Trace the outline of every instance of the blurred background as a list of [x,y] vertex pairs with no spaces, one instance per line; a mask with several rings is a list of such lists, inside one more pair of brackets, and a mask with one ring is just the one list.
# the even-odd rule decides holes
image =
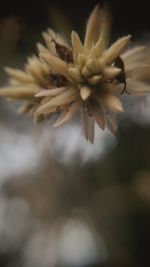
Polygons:
[[[123,97],[126,113],[118,117],[119,127],[116,138],[106,131],[96,130],[95,145],[88,144],[82,136],[78,120],[59,129],[52,129],[50,121],[38,125],[33,125],[32,118],[22,115],[16,115],[16,110],[19,104],[13,102],[0,99],[0,267],[75,267],[127,266],[146,267],[150,266],[150,115],[150,96],[141,98],[131,96],[128,100]],[[59,32],[63,32],[68,38],[72,29],[77,30],[83,38],[85,24],[90,11],[100,1],[90,0],[75,1],[42,0],[10,1],[6,0],[0,2],[0,86],[7,84],[7,77],[3,70],[3,66],[23,67],[27,57],[36,52],[36,42],[42,41],[42,31],[50,27]],[[145,0],[138,2],[128,0],[119,2],[111,0],[106,2],[112,11],[113,22],[112,27],[112,41],[123,35],[130,33],[136,43],[149,42],[150,36],[149,3]]]

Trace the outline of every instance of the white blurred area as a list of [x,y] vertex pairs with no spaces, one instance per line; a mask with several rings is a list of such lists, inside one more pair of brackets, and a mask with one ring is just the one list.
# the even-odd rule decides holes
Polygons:
[[24,266],[34,267],[39,266],[47,267],[50,266],[92,266],[95,264],[100,264],[106,261],[107,257],[107,253],[106,248],[102,239],[94,230],[90,224],[86,221],[81,218],[73,217],[68,219],[63,219],[59,221],[49,229],[44,229],[40,228],[34,233],[32,238],[25,249],[24,256]]
[[[17,125],[20,121],[13,126],[12,121],[9,127],[9,122],[1,124],[0,129],[0,260],[10,255],[17,254],[21,266],[28,267],[84,266],[102,263],[107,259],[107,251],[103,240],[100,235],[86,219],[87,214],[84,208],[80,210],[85,212],[85,216],[79,216],[75,217],[71,215],[74,209],[67,201],[71,201],[69,196],[65,199],[64,192],[65,180],[61,190],[61,179],[64,180],[59,164],[65,166],[71,166],[75,160],[82,166],[100,157],[114,145],[114,137],[109,134],[96,129],[96,139],[94,145],[89,144],[82,135],[79,124],[69,124],[59,129],[54,129],[49,125],[33,126],[29,123],[25,130],[18,129]],[[55,160],[58,164],[58,170],[55,166]],[[56,181],[55,185],[55,181],[51,180],[51,175]],[[68,213],[64,219],[65,212]],[[14,113],[14,118],[18,117]]]
[[[5,125],[0,125],[0,181],[3,181],[6,177],[18,175],[32,171],[40,167],[42,163],[45,159],[43,155],[55,158],[60,162],[64,164],[72,164],[75,159],[81,164],[85,164],[96,160],[102,157],[114,147],[116,143],[116,139],[107,129],[103,132],[96,124],[95,131],[95,140],[94,144],[90,144],[83,136],[79,123],[69,123],[59,128],[53,129],[51,125],[44,123],[38,126],[31,125],[26,129],[25,133],[15,130],[15,127],[9,127]],[[121,114],[119,119],[120,121],[127,117],[142,125],[150,123],[150,96],[141,98],[135,98],[131,97],[130,101],[127,101],[126,97],[123,98],[125,110],[126,110],[125,114]],[[24,118],[23,116],[22,125]]]
[[124,107],[125,111],[120,117],[120,119],[128,118],[129,119],[133,120],[133,122],[135,122],[140,125],[150,125],[150,94],[149,94],[145,96],[131,96],[130,94],[130,97],[127,95],[122,96],[121,99],[123,102]]
[[24,200],[18,197],[14,197],[16,198],[10,200],[5,197],[1,195],[0,200],[0,254],[14,253],[15,252],[21,247],[25,238],[29,233],[32,225],[33,225],[33,219],[31,214],[30,211],[28,203]]
[[58,129],[54,129],[50,126],[42,125],[34,128],[30,128],[24,133],[16,131],[13,128],[1,125],[0,136],[0,181],[11,176],[20,175],[37,169],[41,165],[41,161],[44,160],[43,154],[48,154],[55,158],[59,161],[66,164],[71,164],[77,155],[80,159],[80,163],[86,163],[90,161],[94,161],[102,155],[115,143],[115,137],[110,134],[106,131],[102,131],[96,127],[96,136],[94,146],[85,140],[81,132],[80,126],[76,124],[71,124]]
[[30,171],[38,166],[39,159],[40,155],[36,151],[36,147],[35,143],[31,135],[15,132],[15,130],[14,129],[10,129],[6,127],[1,126],[0,135],[0,182],[5,181],[5,179],[16,175],[20,175],[26,172]]
[[[87,142],[82,134],[79,122],[69,123],[62,127],[53,129],[49,122],[34,126],[31,121],[22,116],[18,118],[12,110],[13,103],[11,101],[7,106],[13,114],[11,118],[7,117],[6,124],[4,118],[0,126],[0,264],[3,258],[14,257],[17,253],[17,261],[10,267],[18,267],[18,260],[21,267],[64,267],[101,266],[109,259],[109,249],[107,252],[107,243],[101,232],[94,226],[98,216],[99,217],[105,218],[103,224],[108,221],[107,212],[109,213],[109,208],[105,210],[105,205],[97,206],[97,199],[93,200],[92,199],[87,200],[86,207],[84,201],[84,193],[86,193],[86,181],[80,184],[78,178],[70,172],[70,176],[62,171],[62,167],[71,169],[73,165],[83,167],[97,160],[102,160],[104,156],[112,150],[116,144],[116,138],[110,134],[107,130],[103,131],[96,127],[94,145]],[[146,98],[132,98],[127,102],[125,96],[123,99],[126,112],[118,118],[121,122],[125,117],[131,118],[142,124],[149,123],[150,110],[149,109],[149,96]],[[73,216],[74,206],[81,209],[84,214],[83,216]],[[90,217],[90,222],[88,221],[91,214],[90,205],[94,205],[94,213],[98,212],[94,218]],[[83,201],[77,190],[81,187],[83,190],[83,184],[85,188],[83,192]],[[96,192],[96,196],[99,200],[99,192]],[[76,186],[76,179],[80,186]],[[72,201],[75,202],[72,206]],[[1,265],[4,267],[8,265]]]

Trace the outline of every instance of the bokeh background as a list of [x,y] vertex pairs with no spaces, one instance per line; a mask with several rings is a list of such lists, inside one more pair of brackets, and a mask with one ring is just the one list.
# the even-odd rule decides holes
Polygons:
[[[78,119],[59,129],[52,129],[50,121],[39,125],[33,125],[32,118],[22,115],[16,115],[16,110],[20,103],[0,99],[0,267],[66,267],[127,266],[146,267],[150,266],[150,97],[139,98],[123,96],[126,113],[118,117],[119,127],[116,138],[106,131],[96,130],[95,144],[91,145],[85,141],[81,133]],[[35,42],[42,41],[42,31],[50,27],[69,36],[72,29],[77,30],[83,37],[85,24],[91,9],[100,1],[90,0],[73,1],[43,0],[10,1],[6,0],[0,2],[0,86],[7,84],[7,77],[3,69],[4,66],[23,67],[27,57],[36,52]],[[138,43],[149,42],[150,36],[149,2],[145,0],[141,1],[112,1],[106,1],[112,12],[112,40],[129,33],[133,35],[133,42]]]

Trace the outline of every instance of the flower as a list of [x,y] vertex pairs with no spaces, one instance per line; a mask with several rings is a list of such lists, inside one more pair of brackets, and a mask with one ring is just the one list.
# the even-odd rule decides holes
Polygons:
[[5,87],[0,90],[0,95],[11,98],[27,100],[27,103],[18,111],[33,113],[36,121],[47,119],[54,113],[60,114],[53,126],[56,127],[61,125],[68,121],[81,111],[81,119],[85,137],[92,143],[94,142],[94,125],[96,121],[101,129],[109,128],[112,132],[116,132],[117,126],[114,113],[123,112],[123,106],[119,98],[121,94],[126,93],[130,96],[130,94],[141,95],[146,94],[150,89],[148,84],[142,80],[140,74],[143,70],[148,68],[144,51],[145,47],[138,46],[127,49],[132,35],[125,36],[119,39],[114,43],[110,45],[110,17],[109,12],[105,9],[101,9],[98,4],[92,12],[87,22],[84,41],[83,43],[76,32],[72,30],[71,37],[71,45],[58,34],[50,29],[42,34],[47,45],[38,44],[38,56],[33,56],[29,58],[25,67],[24,71],[10,68],[4,68],[11,78],[8,87]]

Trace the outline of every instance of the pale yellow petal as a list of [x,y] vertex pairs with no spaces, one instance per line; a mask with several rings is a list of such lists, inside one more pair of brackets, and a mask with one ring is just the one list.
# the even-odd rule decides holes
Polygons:
[[55,38],[53,39],[55,39],[57,34],[56,33],[55,31],[50,28],[48,28],[47,31],[48,34],[51,39]]
[[49,70],[46,64],[41,62],[37,56],[33,56],[29,58],[28,59],[28,63],[26,65],[26,70],[28,73],[32,75],[32,76],[36,82],[44,85],[48,78]]
[[92,55],[96,57],[100,57],[102,54],[108,47],[110,40],[110,34],[111,16],[109,10],[105,8],[104,10],[103,8],[103,13],[101,17],[102,17],[100,23],[100,33],[99,38],[97,42],[93,48],[91,52]]
[[82,70],[82,74],[84,77],[88,77],[91,76],[92,73],[91,72],[85,65]]
[[99,66],[97,60],[94,58],[91,58],[87,59],[87,60],[85,64],[85,68],[86,66],[88,70],[93,74],[98,73],[99,69]]
[[93,48],[92,47],[91,54],[92,56],[96,57],[100,57],[102,54],[104,50],[106,45],[105,46],[105,41],[104,40],[100,38]]
[[18,69],[11,68],[9,67],[5,67],[5,70],[7,74],[18,82],[23,83],[33,83],[34,81],[33,77],[29,74],[25,73],[25,72]]
[[83,45],[77,33],[73,31],[71,35],[72,44],[73,52],[73,58],[75,63],[77,63],[77,61],[79,53],[82,53],[84,49],[83,46]]
[[66,91],[68,89],[65,87],[58,87],[60,88],[48,89],[50,90],[46,89],[43,89],[38,92],[35,96],[36,97],[42,97],[49,96],[53,97],[58,95]]
[[88,78],[88,82],[92,85],[94,86],[98,84],[102,79],[102,75],[95,75],[90,78]]
[[85,101],[90,97],[92,92],[90,88],[85,86],[86,87],[82,87],[80,90],[80,95],[82,100]]
[[[48,53],[49,55],[49,50],[43,45],[41,43],[37,43],[37,48],[39,53],[43,53],[46,54]],[[56,53],[55,52],[55,54],[56,54]]]
[[108,108],[116,112],[123,112],[123,107],[121,102],[116,96],[109,94],[105,95],[101,98],[102,103]]
[[27,86],[18,86],[12,87],[14,86],[8,87],[2,87],[0,90],[0,97],[2,96],[4,97],[16,99],[29,99],[33,98],[36,93],[38,92],[39,88],[36,86],[29,85]]
[[42,34],[45,42],[48,48],[50,49],[52,41],[52,39],[55,37],[53,37],[49,34],[47,32],[43,32],[43,34]]
[[65,40],[67,39],[62,36],[60,35],[62,34],[56,33],[51,29],[48,29],[47,31],[48,33],[51,37],[53,39],[58,43],[61,45],[68,47],[66,48],[70,48],[70,47],[67,40]]
[[96,43],[99,37],[100,18],[100,15],[101,11],[99,5],[97,5],[93,10],[88,20],[86,30],[84,43],[84,47],[87,49],[90,49],[92,47],[93,43]]
[[50,54],[49,55],[45,54],[40,54],[40,57],[44,59],[46,63],[50,65],[56,73],[60,74],[64,76],[68,79],[70,79],[68,72],[68,68],[66,62],[65,62],[59,58],[54,56]]
[[111,63],[119,56],[120,56],[123,51],[127,46],[129,43],[130,38],[131,40],[131,35],[127,35],[129,36],[123,37],[118,40],[113,44],[105,51],[103,55],[103,60],[107,63],[105,64],[109,64]]
[[103,75],[105,82],[107,80],[111,80],[115,78],[121,71],[121,69],[114,67],[108,67],[106,66],[103,71]]
[[69,70],[68,71],[71,77],[76,81],[83,82],[83,80],[81,76],[81,72],[79,68],[75,67],[71,67],[67,69]]
[[47,113],[51,112],[56,111],[57,108],[62,107],[60,106],[67,104],[71,104],[69,103],[79,98],[79,90],[78,90],[75,88],[71,88],[61,94],[53,98],[48,102],[47,103],[42,105],[37,109],[37,113],[40,114]]
[[111,20],[112,20],[110,11],[108,7],[106,9],[106,6],[103,10],[103,14],[101,22],[100,32],[100,36],[99,37],[102,41],[101,46],[101,50],[106,50],[109,44],[110,40],[110,36],[111,24]]
[[80,69],[83,67],[86,61],[87,57],[87,55],[83,53],[79,53],[78,58],[78,65]]

